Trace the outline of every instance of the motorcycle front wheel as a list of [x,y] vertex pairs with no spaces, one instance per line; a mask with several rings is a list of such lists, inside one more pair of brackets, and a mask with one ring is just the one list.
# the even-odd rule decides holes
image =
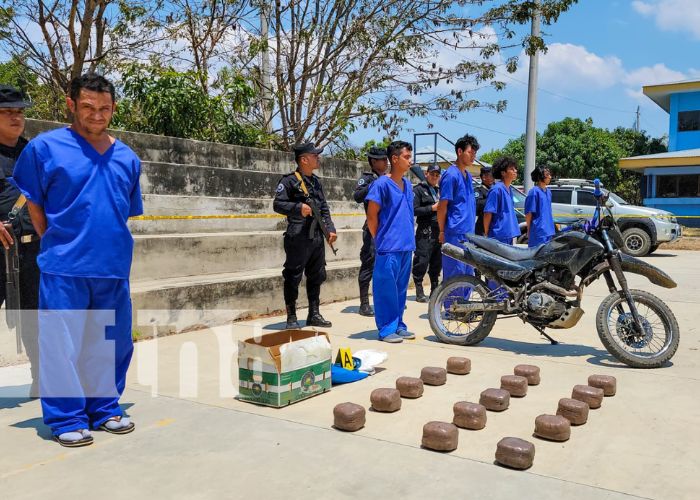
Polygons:
[[606,349],[616,358],[629,366],[636,368],[657,368],[662,366],[672,358],[678,348],[680,335],[678,323],[670,308],[659,298],[645,291],[633,289],[630,291],[642,324],[641,333],[635,328],[631,312],[623,294],[619,292],[611,293],[601,304],[596,315],[596,324],[599,336]]
[[498,313],[493,311],[485,312],[466,312],[460,311],[460,306],[490,302],[494,302],[490,297],[493,293],[482,281],[474,277],[466,275],[454,277],[442,283],[431,296],[429,307],[429,321],[432,329],[439,340],[445,343],[461,345],[474,345],[482,341],[488,336],[494,325]]

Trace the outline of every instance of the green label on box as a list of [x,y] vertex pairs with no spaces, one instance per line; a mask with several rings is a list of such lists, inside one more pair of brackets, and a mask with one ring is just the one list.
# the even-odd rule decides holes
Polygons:
[[266,372],[256,372],[247,369],[239,368],[239,388],[240,398],[246,400],[272,406],[283,406],[330,389],[331,385],[330,368],[331,364],[330,359],[316,364],[281,374]]

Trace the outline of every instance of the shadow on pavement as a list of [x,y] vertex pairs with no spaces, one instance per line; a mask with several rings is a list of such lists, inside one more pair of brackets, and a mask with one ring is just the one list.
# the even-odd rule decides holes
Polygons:
[[[41,416],[33,418],[12,424],[11,427],[22,429],[35,429],[37,436],[45,440],[53,440],[53,436],[49,427],[44,424],[43,419]],[[134,403],[123,403],[119,405],[123,411],[127,413],[127,410],[134,406]],[[36,411],[40,412],[41,411],[38,407]]]
[[[591,364],[611,368],[629,368],[628,366],[619,361],[610,354],[606,350],[584,345],[576,344],[560,343],[557,345],[553,345],[543,342],[525,342],[499,338],[488,337],[477,346],[482,347],[496,349],[502,351],[531,356],[540,356],[557,358],[574,357],[588,357],[584,360]],[[438,338],[434,335],[424,336],[424,340],[432,342],[440,342]],[[673,366],[669,361],[668,366]]]

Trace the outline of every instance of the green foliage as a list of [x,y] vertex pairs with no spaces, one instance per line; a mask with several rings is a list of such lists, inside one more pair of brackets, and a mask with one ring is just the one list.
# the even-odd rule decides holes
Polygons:
[[[566,118],[558,122],[550,123],[542,134],[537,135],[536,163],[550,168],[554,177],[591,179],[600,178],[604,185],[631,203],[641,204],[640,179],[639,174],[619,169],[618,162],[620,158],[662,152],[666,151],[663,138],[651,138],[644,132],[637,132],[632,129],[619,127],[612,131],[594,126],[590,118],[584,121],[573,118]],[[521,166],[525,163],[525,134],[519,138],[511,140],[500,150],[491,151],[480,157],[491,163],[498,157],[505,155],[515,158]]]
[[205,92],[200,85],[199,75],[193,71],[179,72],[172,68],[153,64],[148,66],[134,63],[127,66],[123,72],[120,101],[114,119],[113,125],[127,130],[201,140],[253,146],[258,144],[262,139],[260,130],[242,123],[241,117],[250,107],[255,96],[254,92],[241,76],[229,71],[222,71],[212,87],[212,94]]
[[65,101],[62,93],[56,94],[51,86],[40,83],[36,75],[23,64],[16,55],[8,61],[0,63],[0,82],[16,87],[23,91],[34,105],[26,110],[26,117],[31,118],[55,121],[60,121],[64,119],[65,113]]

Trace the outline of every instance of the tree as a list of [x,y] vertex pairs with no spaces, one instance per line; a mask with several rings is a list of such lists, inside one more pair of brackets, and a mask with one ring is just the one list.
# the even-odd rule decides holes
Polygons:
[[[542,134],[537,134],[536,164],[549,167],[554,177],[591,179],[599,178],[604,185],[631,203],[642,204],[639,174],[619,169],[618,162],[620,158],[667,151],[662,138],[651,138],[646,133],[620,127],[612,131],[605,129],[594,127],[592,119],[582,120],[574,118],[566,118],[558,122],[550,123]],[[524,165],[525,151],[525,134],[519,138],[510,140],[503,149],[490,152],[481,157],[490,162],[501,156],[512,156],[520,165]]]
[[114,118],[114,126],[132,131],[219,142],[256,146],[260,139],[260,131],[242,123],[241,115],[245,114],[253,100],[254,93],[241,76],[224,70],[220,73],[214,85],[215,95],[210,95],[201,88],[201,75],[193,71],[179,72],[171,67],[163,67],[156,64],[146,65],[134,63],[123,68],[123,75],[121,91],[123,95]]
[[113,62],[124,56],[132,57],[139,48],[155,43],[158,39],[150,21],[152,12],[160,9],[161,1],[144,2],[136,0],[0,0],[0,49],[21,61],[26,68],[35,74],[40,82],[49,86],[54,94],[60,96],[65,93],[71,79],[88,71],[105,70]]
[[210,83],[209,76],[213,65],[222,62],[222,55],[226,53],[226,48],[223,43],[240,22],[251,15],[252,9],[248,0],[171,0],[169,10],[164,23],[164,28],[169,31],[171,37],[175,40],[184,40],[187,44],[187,50],[184,54],[179,50],[174,55],[177,59],[186,61],[198,75],[198,81],[204,91],[208,92]]
[[[258,34],[249,48],[272,60],[274,113],[271,117],[285,148],[303,140],[312,140],[322,145],[342,140],[359,126],[377,127],[385,135],[394,136],[407,117],[435,115],[448,118],[480,106],[501,110],[506,102],[484,103],[475,98],[474,91],[487,87],[502,89],[506,85],[495,78],[499,64],[509,71],[515,71],[517,60],[511,57],[502,63],[494,58],[503,49],[523,46],[530,52],[544,49],[543,39],[526,36],[516,41],[514,27],[530,21],[535,3],[529,0],[333,0],[323,2],[304,0],[274,1],[269,10],[269,39]],[[577,0],[542,0],[542,17],[545,24],[552,23]],[[263,75],[259,68],[250,68],[250,75]]]

